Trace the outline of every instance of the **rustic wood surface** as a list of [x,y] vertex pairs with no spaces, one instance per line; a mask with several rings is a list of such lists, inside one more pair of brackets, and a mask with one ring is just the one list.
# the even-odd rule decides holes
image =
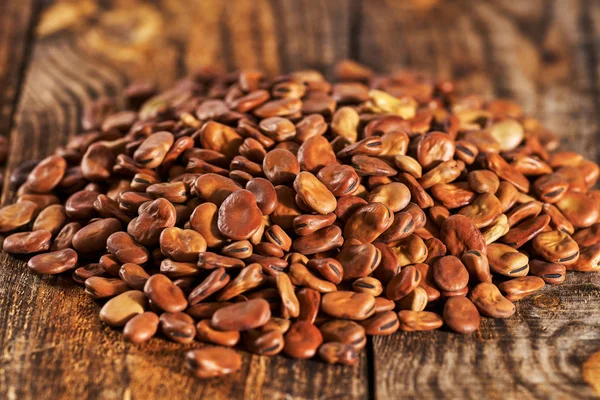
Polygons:
[[[457,78],[462,88],[493,96],[514,98],[563,138],[563,145],[599,162],[600,109],[600,1],[542,0],[463,1],[457,0],[305,0],[193,1],[78,0],[66,1],[0,0],[0,135],[10,135],[11,149],[6,174],[23,160],[44,156],[77,132],[79,118],[86,103],[100,95],[118,93],[129,81],[151,79],[163,87],[188,71],[210,64],[227,71],[242,67],[258,67],[272,73],[310,67],[330,74],[334,61],[350,57],[381,71],[403,66],[426,71],[433,76]],[[97,319],[98,306],[66,277],[40,277],[29,273],[21,259],[0,255],[0,399],[53,398],[127,399],[176,398],[314,398],[333,399],[464,398],[541,399],[594,398],[600,395],[600,274],[571,274],[562,286],[544,288],[539,294],[518,303],[516,315],[506,320],[486,319],[480,332],[468,337],[443,331],[394,335],[371,340],[355,368],[330,366],[316,361],[293,361],[283,356],[268,358],[245,354],[242,372],[220,380],[198,381],[187,374],[182,365],[183,346],[156,339],[139,347],[123,342],[118,332],[104,326]],[[13,197],[4,183],[3,201]]]

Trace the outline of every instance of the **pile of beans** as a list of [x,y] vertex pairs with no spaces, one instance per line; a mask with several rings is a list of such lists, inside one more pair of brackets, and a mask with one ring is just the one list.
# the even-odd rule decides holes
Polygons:
[[139,344],[158,334],[183,345],[198,341],[221,346],[188,350],[184,363],[199,377],[219,376],[240,369],[241,356],[230,348],[239,347],[260,355],[284,354],[300,360],[317,356],[330,363],[354,364],[369,335],[389,335],[397,331],[429,331],[443,326],[465,335],[479,329],[481,316],[506,319],[515,313],[514,302],[564,280],[566,272],[600,270],[600,191],[592,189],[600,174],[598,165],[573,152],[557,151],[558,139],[535,119],[524,115],[520,106],[508,100],[485,101],[481,96],[457,94],[451,81],[434,82],[418,74],[403,71],[383,76],[349,60],[335,66],[335,83],[327,82],[320,73],[309,69],[270,79],[254,69],[226,75],[203,69],[160,93],[150,84],[134,83],[118,98],[103,98],[93,103],[82,115],[82,132],[42,161],[26,161],[10,177],[18,202],[0,209],[0,232],[9,234],[2,243],[6,253],[32,255],[27,267],[40,274],[70,274],[90,297],[104,303],[98,318],[107,325],[123,329],[124,339]]

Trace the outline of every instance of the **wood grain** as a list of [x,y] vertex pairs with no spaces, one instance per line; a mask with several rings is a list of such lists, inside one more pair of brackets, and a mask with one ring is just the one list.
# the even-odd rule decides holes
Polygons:
[[[344,56],[348,17],[341,18],[335,8],[344,4],[309,1],[269,2],[265,1],[239,2],[227,7],[221,1],[197,2],[166,1],[153,4],[81,1],[56,3],[43,11],[37,31],[38,37],[19,105],[20,117],[13,133],[9,169],[24,160],[44,156],[77,132],[82,110],[92,98],[119,93],[128,81],[151,80],[164,87],[188,71],[207,66],[214,66],[227,70],[239,68],[263,68],[273,73],[302,66],[323,67]],[[242,372],[226,378],[206,381],[194,379],[182,366],[185,347],[156,338],[140,347],[123,342],[121,333],[102,325],[97,318],[100,305],[91,300],[67,277],[37,277],[27,271],[24,262],[2,254],[0,273],[0,308],[5,322],[0,329],[1,366],[0,371],[0,398],[83,398],[117,399],[190,398],[228,399],[233,398],[364,398],[369,390],[365,354],[354,368],[332,367],[315,360],[294,361],[285,357],[259,357],[245,353]],[[311,30],[300,37],[296,31],[304,25]]]
[[[441,2],[429,9],[421,10],[409,4],[397,6],[394,1],[370,1],[364,10],[359,59],[369,65],[404,65],[441,77],[456,77],[462,90],[474,90],[489,96],[507,97],[517,100],[529,114],[538,118],[549,128],[560,135],[565,148],[583,153],[586,157],[598,161],[599,98],[598,73],[598,35],[600,12],[597,2],[568,2],[557,1]],[[516,315],[506,320],[486,319],[480,331],[472,336],[461,336],[443,330],[429,333],[405,334],[373,339],[375,390],[376,398],[478,398],[484,392],[491,398],[587,398],[598,396],[584,378],[583,365],[592,354],[600,349],[600,277],[595,274],[570,274],[564,285],[555,287],[546,286],[538,295],[519,302]],[[390,38],[399,43],[400,51],[389,51]]]
[[32,29],[36,16],[36,11],[33,1],[23,1],[8,0],[3,3],[0,15],[0,135],[8,137],[13,123],[13,118],[16,109],[18,96],[24,76],[28,57],[32,42]]

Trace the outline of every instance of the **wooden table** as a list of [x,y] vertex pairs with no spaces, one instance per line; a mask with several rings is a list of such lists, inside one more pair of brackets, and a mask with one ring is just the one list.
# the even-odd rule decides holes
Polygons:
[[[11,149],[5,175],[23,160],[44,156],[77,132],[82,109],[91,99],[104,94],[117,94],[132,79],[152,79],[164,87],[181,75],[200,66],[213,65],[229,70],[241,67],[259,67],[271,73],[309,67],[330,74],[334,61],[350,57],[381,71],[398,66],[422,69],[434,76],[456,78],[463,89],[514,99],[563,138],[563,145],[599,162],[600,114],[600,2],[591,0],[507,0],[499,1],[401,0],[300,0],[198,1],[166,0],[144,3],[133,0],[77,0],[69,1],[0,0],[0,134],[10,136]],[[600,274],[570,274],[562,286],[544,288],[542,292],[518,303],[516,315],[506,320],[485,319],[479,333],[463,337],[445,330],[372,338],[355,368],[326,365],[317,361],[294,361],[283,356],[268,358],[245,354],[242,372],[223,379],[200,381],[191,377],[182,366],[183,346],[155,339],[140,347],[124,343],[120,334],[97,321],[98,306],[66,278],[36,276],[27,271],[24,262],[2,254],[0,270],[0,399],[88,398],[92,399],[213,398],[321,399],[478,398],[552,399],[591,398],[600,395]],[[14,198],[5,184],[3,201]]]

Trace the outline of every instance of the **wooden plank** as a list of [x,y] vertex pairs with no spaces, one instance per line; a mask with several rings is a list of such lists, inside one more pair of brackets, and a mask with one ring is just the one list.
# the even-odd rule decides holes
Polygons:
[[[373,67],[383,65],[415,68],[439,77],[455,77],[459,82],[460,88],[490,96],[510,97],[524,105],[526,111],[562,137],[563,146],[598,161],[599,115],[598,55],[600,39],[600,10],[597,2],[532,1],[528,2],[510,1],[482,2],[454,1],[395,2],[382,0],[362,2],[363,18],[359,41],[359,60]],[[383,338],[373,338],[376,398],[480,398],[485,393],[487,398],[588,398],[600,395],[593,370],[598,367],[600,344],[600,275],[572,273],[561,287],[545,287],[538,295],[518,302],[516,315],[506,320],[485,319],[481,331],[468,337],[444,331],[415,334],[399,334]]]
[[3,10],[0,14],[0,135],[8,137],[12,125],[19,92],[26,68],[28,55],[31,48],[32,28],[35,18],[35,11],[34,2],[30,1],[21,2],[13,0],[8,0],[2,6]]
[[[14,131],[9,166],[13,168],[25,159],[44,156],[77,132],[82,110],[91,99],[106,94],[118,94],[128,81],[150,79],[165,87],[185,72],[209,65],[228,69],[261,67],[272,73],[302,66],[324,67],[347,55],[348,19],[344,0],[334,2],[302,1],[271,2],[266,0],[242,1],[229,4],[218,1],[195,2],[166,0],[151,4],[143,2],[82,0],[78,2],[54,2],[43,12],[38,29],[38,38],[20,104],[20,118]],[[266,358],[244,354],[243,371],[227,378],[205,381],[194,379],[182,366],[185,347],[156,338],[141,346],[124,343],[119,332],[102,325],[98,320],[99,305],[88,298],[82,290],[65,277],[39,277],[28,272],[23,261],[2,254],[0,261],[0,322],[0,398],[100,398],[104,399],[203,398],[364,398],[368,390],[365,354],[354,368],[332,367],[317,361],[294,361],[285,357]]]

